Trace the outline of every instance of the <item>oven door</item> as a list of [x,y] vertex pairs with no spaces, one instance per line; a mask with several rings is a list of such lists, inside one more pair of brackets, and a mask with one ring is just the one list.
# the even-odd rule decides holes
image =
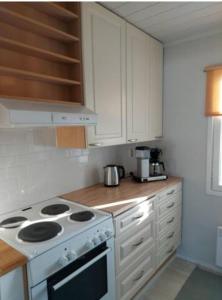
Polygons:
[[75,261],[51,276],[41,285],[43,288],[41,293],[36,293],[40,296],[41,295],[44,297],[34,297],[31,299],[46,300],[86,300],[115,300],[115,279],[114,264],[115,266],[114,257],[114,242],[112,238],[110,240],[90,251]]

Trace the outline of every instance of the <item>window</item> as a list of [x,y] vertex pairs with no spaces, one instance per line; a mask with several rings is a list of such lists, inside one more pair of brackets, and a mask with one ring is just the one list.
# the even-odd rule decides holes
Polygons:
[[218,65],[214,66],[209,66],[204,69],[207,74],[206,87],[206,97],[205,114],[209,119],[208,141],[207,164],[207,193],[215,195],[222,196],[222,65]]
[[207,164],[207,193],[215,195],[222,196],[222,116],[217,116],[219,117],[213,117],[209,119],[208,141]]

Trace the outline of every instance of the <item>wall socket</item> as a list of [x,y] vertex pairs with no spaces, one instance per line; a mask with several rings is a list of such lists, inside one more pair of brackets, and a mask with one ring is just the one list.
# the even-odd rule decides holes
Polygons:
[[129,151],[129,156],[130,158],[134,158],[135,157],[135,153],[134,148],[130,148]]

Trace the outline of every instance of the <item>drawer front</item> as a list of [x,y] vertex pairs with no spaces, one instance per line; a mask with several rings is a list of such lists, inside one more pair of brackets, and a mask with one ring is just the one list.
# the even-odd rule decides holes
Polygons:
[[119,216],[115,218],[115,220],[116,234],[118,238],[120,235],[133,229],[136,230],[136,227],[140,226],[144,221],[145,223],[147,219],[154,211],[154,202],[156,198],[155,196],[150,199],[141,203],[135,207],[131,209]]
[[129,300],[133,298],[133,297],[142,286],[147,282],[154,272],[156,267],[155,254],[155,248],[151,247],[143,253],[139,259],[137,258],[131,266],[125,269],[125,270],[121,275],[117,277],[117,299],[120,300]]
[[165,243],[163,247],[159,249],[158,254],[157,262],[158,266],[158,267],[175,251],[180,244],[181,242],[181,233],[180,231],[176,233],[175,238],[166,243]]
[[161,248],[168,243],[171,243],[175,238],[178,234],[181,234],[181,228],[180,224],[177,224],[177,226],[175,226],[166,232],[162,235],[161,235],[157,241],[157,246],[159,250]]
[[174,185],[170,187],[159,193],[160,201],[163,199],[165,199],[176,194],[179,190],[180,192],[182,188],[182,184],[181,182],[179,183]]
[[178,223],[179,225],[181,222],[181,206],[178,206],[163,218],[161,218],[157,225],[157,233],[158,237],[159,235],[174,229],[178,227]]
[[147,223],[142,226],[138,227],[138,233],[134,234],[127,238],[123,237],[119,239],[116,239],[116,270],[118,274],[122,271],[138,257],[143,253],[145,249],[150,248],[155,242],[155,230],[154,213],[153,216]]
[[178,192],[172,196],[169,197],[160,203],[160,204],[157,208],[157,215],[158,219],[159,219],[165,215],[169,214],[172,211],[177,207],[175,206],[181,205],[182,199],[181,192]]

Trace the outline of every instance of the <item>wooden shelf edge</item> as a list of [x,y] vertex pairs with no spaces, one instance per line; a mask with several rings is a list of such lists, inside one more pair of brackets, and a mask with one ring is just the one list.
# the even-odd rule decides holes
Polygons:
[[82,84],[78,81],[67,79],[59,77],[49,76],[51,75],[45,75],[38,73],[27,71],[17,69],[8,67],[0,66],[0,75],[13,76],[13,75],[24,78],[24,79],[31,80],[42,81],[49,82],[57,84],[73,86],[74,85],[80,85]]
[[31,4],[37,9],[45,13],[65,20],[69,20],[78,19],[79,17],[78,15],[54,2],[40,2],[36,4],[35,3]]
[[2,94],[2,96],[0,93],[0,102],[2,98],[3,99],[6,99],[10,101],[10,100],[15,101],[23,101],[34,102],[43,103],[56,104],[60,104],[70,106],[82,105],[82,102],[80,101],[72,101],[64,100],[50,99],[36,98],[30,97],[10,96]]
[[66,42],[74,42],[79,41],[79,38],[75,36],[54,28],[50,26],[35,20],[31,19],[9,9],[0,6],[0,16],[2,20],[9,23],[14,25],[15,26],[19,26],[19,23],[22,28],[26,27],[25,28],[28,30],[33,32],[40,33],[43,35]]
[[43,58],[46,58],[55,61],[72,64],[79,64],[80,60],[63,55],[39,48],[35,47],[22,43],[12,40],[6,38],[0,37],[0,46],[4,47],[10,50],[17,51],[21,51],[26,54],[31,56],[35,56]]

